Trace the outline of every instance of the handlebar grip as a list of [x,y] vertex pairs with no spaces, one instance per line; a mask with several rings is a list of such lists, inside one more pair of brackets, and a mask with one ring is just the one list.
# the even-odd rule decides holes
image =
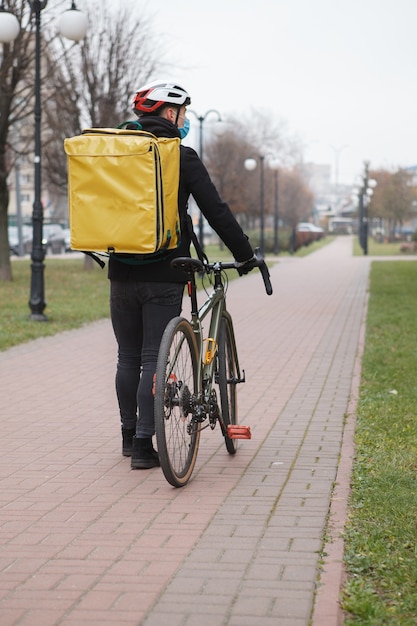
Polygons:
[[270,279],[270,274],[267,266],[259,248],[256,248],[254,252],[255,256],[257,260],[259,269],[261,273],[265,287],[267,295],[272,295],[273,291],[272,286]]

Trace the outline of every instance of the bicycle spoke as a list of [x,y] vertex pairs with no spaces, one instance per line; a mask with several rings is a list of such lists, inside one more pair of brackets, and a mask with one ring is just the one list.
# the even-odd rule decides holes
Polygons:
[[182,318],[176,318],[168,325],[163,337],[159,353],[156,376],[155,421],[158,450],[162,469],[167,480],[174,486],[179,487],[184,485],[188,482],[195,464],[198,448],[200,433],[193,416],[194,401],[198,390],[198,373],[197,350],[192,329],[187,321]]

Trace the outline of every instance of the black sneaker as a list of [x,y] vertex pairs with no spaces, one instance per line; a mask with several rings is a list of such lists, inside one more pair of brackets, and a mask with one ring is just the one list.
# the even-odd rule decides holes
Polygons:
[[132,469],[149,469],[160,466],[159,458],[157,452],[153,447],[152,442],[152,438],[137,438],[136,435],[133,439],[131,466]]
[[123,456],[130,457],[132,454],[133,438],[136,432],[135,428],[127,429],[122,427],[122,452]]

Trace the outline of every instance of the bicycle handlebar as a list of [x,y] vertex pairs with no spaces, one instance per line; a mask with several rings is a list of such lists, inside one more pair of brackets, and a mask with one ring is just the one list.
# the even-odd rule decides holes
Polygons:
[[267,295],[272,295],[273,291],[272,286],[270,279],[270,274],[266,262],[262,256],[260,248],[255,248],[255,257],[257,261],[257,266],[261,273],[264,282],[265,288]]
[[[258,267],[261,273],[267,295],[272,295],[273,291],[272,286],[270,279],[270,274],[266,263],[262,255],[260,248],[259,247],[254,250],[254,259],[249,262],[253,267]],[[236,263],[236,260],[231,262],[220,262],[208,263],[206,267],[211,270],[220,264],[221,269],[235,269],[239,271],[241,265]]]
[[[242,264],[237,264],[237,261],[227,262],[218,261],[213,263],[207,263],[203,264],[199,259],[188,257],[177,257],[171,261],[171,267],[181,269],[189,274],[205,271],[207,272],[231,269],[239,270]],[[254,259],[250,261],[252,267],[258,267],[261,273],[267,294],[272,295],[273,291],[270,279],[269,270],[261,253],[260,248],[256,248],[254,252]]]

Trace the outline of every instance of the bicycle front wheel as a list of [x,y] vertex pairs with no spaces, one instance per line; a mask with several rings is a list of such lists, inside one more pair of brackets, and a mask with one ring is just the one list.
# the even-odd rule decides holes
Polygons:
[[223,317],[221,321],[218,350],[218,378],[222,418],[225,429],[224,435],[227,451],[231,454],[235,454],[237,449],[236,440],[229,437],[227,433],[227,429],[228,425],[237,425],[237,392],[236,388],[239,378],[237,367],[235,347],[233,331],[227,318]]
[[179,317],[172,320],[167,326],[161,342],[158,357],[155,386],[155,401],[154,405],[156,437],[160,462],[165,477],[169,483],[175,487],[183,487],[190,478],[196,462],[200,435],[200,423],[193,418],[194,401],[199,389],[198,351],[192,327],[186,319]]

